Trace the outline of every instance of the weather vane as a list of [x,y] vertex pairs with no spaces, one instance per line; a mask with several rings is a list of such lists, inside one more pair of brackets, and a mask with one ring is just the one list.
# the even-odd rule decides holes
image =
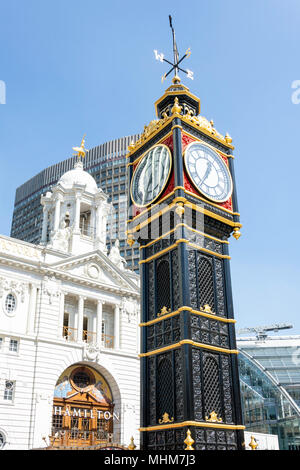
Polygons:
[[86,134],[85,134],[82,139],[80,147],[75,147],[71,148],[77,153],[73,155],[75,156],[77,155],[79,161],[80,157],[84,158],[87,151],[85,148],[85,140]]
[[175,35],[175,31],[172,22],[172,18],[169,14],[169,19],[170,25],[172,32],[173,43],[173,47],[174,63],[164,58],[164,54],[160,53],[156,50],[154,50],[155,57],[158,61],[169,63],[172,67],[168,72],[162,76],[162,83],[174,69],[174,76],[177,77],[178,71],[184,72],[187,76],[189,78],[193,80],[194,79],[194,75],[192,71],[188,69],[185,70],[178,66],[184,59],[189,57],[191,54],[190,48],[188,48],[184,55],[179,60],[179,54],[176,42]]

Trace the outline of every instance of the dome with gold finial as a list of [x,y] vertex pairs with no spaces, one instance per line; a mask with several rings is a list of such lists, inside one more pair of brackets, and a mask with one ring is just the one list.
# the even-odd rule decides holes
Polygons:
[[58,183],[66,189],[71,189],[75,185],[80,185],[85,186],[85,191],[89,192],[93,194],[97,192],[98,188],[95,180],[88,172],[84,171],[82,162],[78,160],[75,164],[73,169],[69,171],[62,175]]

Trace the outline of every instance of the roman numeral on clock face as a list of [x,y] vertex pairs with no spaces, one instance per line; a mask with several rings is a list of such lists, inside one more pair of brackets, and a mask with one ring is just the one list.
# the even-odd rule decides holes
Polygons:
[[205,144],[198,142],[192,142],[187,148],[184,156],[186,169],[195,187],[207,198],[217,202],[223,202],[229,199],[233,189],[231,177],[228,169],[223,159],[212,148]]

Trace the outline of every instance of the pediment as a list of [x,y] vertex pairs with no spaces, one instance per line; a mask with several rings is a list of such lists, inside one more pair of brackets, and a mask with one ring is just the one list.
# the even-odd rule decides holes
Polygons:
[[64,260],[50,266],[57,270],[76,278],[84,279],[89,282],[94,283],[99,283],[99,285],[106,285],[111,287],[131,289],[138,292],[138,288],[126,274],[126,271],[122,271],[116,266],[103,254],[97,251],[87,255],[81,255]]

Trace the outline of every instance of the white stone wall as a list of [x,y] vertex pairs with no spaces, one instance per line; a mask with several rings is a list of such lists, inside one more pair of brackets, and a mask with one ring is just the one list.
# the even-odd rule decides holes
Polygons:
[[[23,263],[23,267],[5,265],[0,251],[0,338],[4,339],[0,351],[0,430],[7,439],[5,449],[26,449],[43,447],[48,443],[51,426],[53,395],[56,382],[64,370],[74,364],[85,364],[95,368],[105,377],[111,388],[115,405],[115,412],[120,415],[120,420],[114,422],[114,439],[122,444],[129,444],[131,435],[135,438],[135,443],[139,446],[140,405],[138,343],[138,293],[134,292],[127,296],[122,292],[118,293],[82,285],[75,279],[66,281],[47,272],[47,266],[39,272],[30,270],[30,264]],[[62,338],[61,317],[61,293],[73,295],[70,307],[65,309],[78,319],[78,306],[75,297],[81,295],[87,299],[85,312],[90,318],[89,327],[96,331],[97,299],[103,299],[103,319],[107,321],[107,334],[114,335],[114,306],[118,304],[120,311],[120,350],[116,351],[97,346],[97,350],[93,360],[86,354],[87,346],[82,343],[68,342]],[[17,307],[13,315],[9,316],[3,307],[6,296],[11,291],[17,298]],[[16,384],[13,402],[3,400],[5,380],[13,380]],[[19,345],[17,354],[8,350],[10,339],[18,339]]]

